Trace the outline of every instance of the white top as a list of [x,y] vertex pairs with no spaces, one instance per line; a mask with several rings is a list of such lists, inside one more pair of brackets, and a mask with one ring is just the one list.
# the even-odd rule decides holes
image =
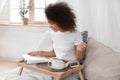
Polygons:
[[80,44],[82,41],[82,37],[80,32],[76,30],[77,31],[69,32],[71,31],[61,32],[60,31],[56,32],[52,31],[51,37],[52,37],[54,51],[55,53],[57,58],[68,60],[76,60],[75,54],[75,50],[74,46]]

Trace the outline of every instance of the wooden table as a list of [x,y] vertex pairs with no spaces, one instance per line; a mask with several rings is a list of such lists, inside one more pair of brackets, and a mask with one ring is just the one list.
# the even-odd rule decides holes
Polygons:
[[40,63],[33,66],[34,65],[29,65],[24,62],[24,60],[22,60],[18,62],[18,66],[20,67],[19,74],[20,76],[22,74],[23,68],[24,68],[34,71],[48,75],[52,77],[56,78],[56,80],[60,80],[60,79],[65,77],[69,75],[74,72],[79,72],[80,74],[80,80],[84,80],[83,76],[81,72],[81,70],[82,70],[84,66],[82,65],[77,66],[79,67],[71,68],[69,67],[65,69],[59,71],[55,70],[52,69],[47,66],[47,63]]

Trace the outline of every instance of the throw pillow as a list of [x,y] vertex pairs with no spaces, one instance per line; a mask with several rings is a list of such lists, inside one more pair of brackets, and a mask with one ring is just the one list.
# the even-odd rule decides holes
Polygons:
[[83,42],[87,43],[88,39],[88,31],[82,31],[81,33],[83,38]]
[[[84,30],[86,31],[82,31],[81,33],[83,41],[83,42],[87,43],[88,41],[88,31]],[[85,56],[83,59],[83,60],[80,61],[80,64],[83,64],[85,59]],[[86,54],[85,55],[86,49],[83,51],[84,57]]]
[[113,50],[109,47],[108,47],[92,38],[89,38],[88,41],[88,46],[86,50],[86,58],[84,64],[85,65],[84,72],[85,76],[87,80],[120,80],[120,53]]

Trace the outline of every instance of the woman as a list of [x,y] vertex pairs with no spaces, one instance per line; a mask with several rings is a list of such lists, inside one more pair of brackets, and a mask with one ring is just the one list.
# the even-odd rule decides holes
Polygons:
[[62,2],[53,4],[48,5],[45,9],[45,12],[49,25],[52,30],[51,33],[51,37],[53,44],[53,50],[49,51],[33,51],[29,53],[29,55],[36,56],[54,57],[55,57],[65,60],[69,61],[70,60],[78,60],[78,61],[82,60],[84,56],[83,55],[82,53],[85,48],[87,47],[86,43],[82,42],[82,37],[80,32],[75,29],[76,27],[75,18],[76,18],[73,12],[72,13],[72,9],[65,3]]

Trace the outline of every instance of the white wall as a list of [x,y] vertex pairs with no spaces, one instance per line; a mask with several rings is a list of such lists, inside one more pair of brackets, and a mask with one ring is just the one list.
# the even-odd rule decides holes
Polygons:
[[30,51],[35,50],[36,50],[39,45],[40,40],[43,34],[48,28],[49,27],[31,27],[23,26],[25,27],[21,26],[0,26],[0,59],[12,59],[10,60],[18,59],[22,58],[22,54],[27,53]]

